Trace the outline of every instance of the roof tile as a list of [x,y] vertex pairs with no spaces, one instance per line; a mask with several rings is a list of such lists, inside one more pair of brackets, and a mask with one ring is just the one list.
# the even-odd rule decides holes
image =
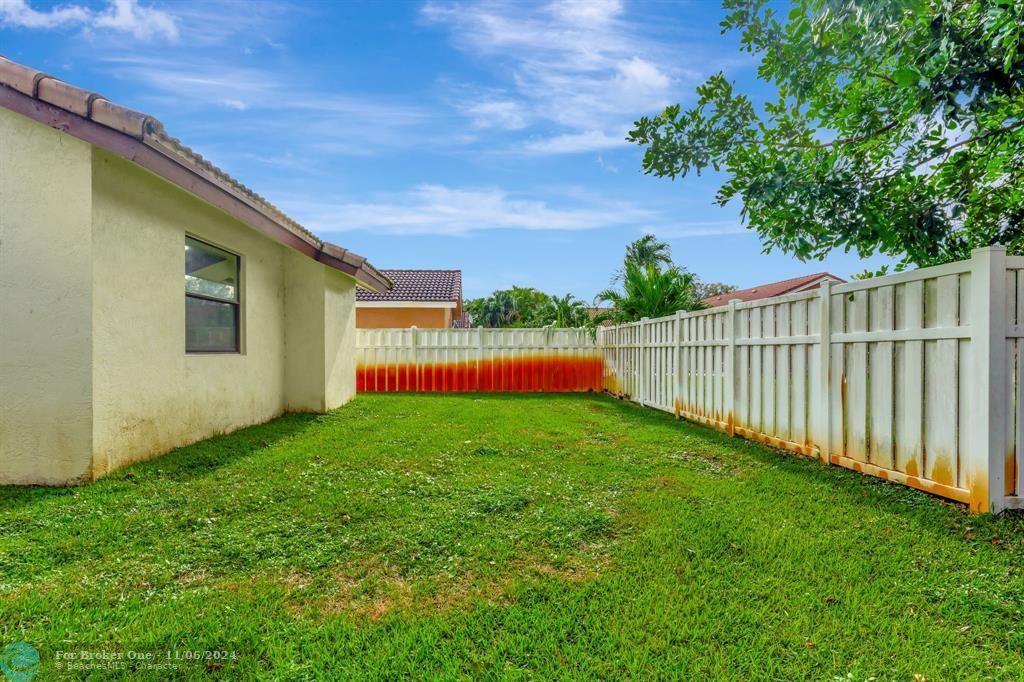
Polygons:
[[422,270],[382,269],[381,271],[395,285],[387,295],[361,290],[357,291],[357,301],[407,301],[440,302],[460,302],[462,295],[461,270]]
[[730,300],[748,301],[759,300],[789,293],[808,285],[819,279],[826,277],[839,282],[845,282],[845,280],[827,272],[819,272],[776,282],[764,284],[758,286],[717,295],[703,299],[702,303],[710,307],[727,305]]

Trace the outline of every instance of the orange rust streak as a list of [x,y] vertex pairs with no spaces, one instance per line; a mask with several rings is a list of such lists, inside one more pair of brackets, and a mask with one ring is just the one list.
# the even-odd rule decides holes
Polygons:
[[1017,472],[1016,463],[1016,455],[1015,448],[1011,447],[1005,455],[1004,464],[1004,495],[1014,495],[1016,492]]
[[970,510],[974,513],[985,513],[991,511],[987,477],[984,473],[976,476],[972,475],[969,479],[969,500]]
[[938,455],[932,465],[932,470],[929,478],[942,485],[949,486],[953,486],[954,478],[952,464],[951,465],[952,458],[947,454],[943,453]]
[[[889,470],[867,463],[857,461],[845,456],[833,455],[830,458],[832,464],[845,467],[856,471],[906,485],[917,489],[961,502],[970,502],[974,509],[974,489],[968,490],[905,474],[899,471]],[[985,503],[987,506],[987,494],[985,494]]]

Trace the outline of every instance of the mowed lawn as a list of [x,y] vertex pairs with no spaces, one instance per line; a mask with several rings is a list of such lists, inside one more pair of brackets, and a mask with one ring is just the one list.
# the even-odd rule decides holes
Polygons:
[[[237,659],[132,674],[141,679],[193,678],[206,673],[226,679],[665,679],[1019,679],[1024,678],[1024,527],[1019,516],[978,518],[928,495],[747,442],[649,410],[598,395],[362,395],[350,405],[325,416],[295,415],[198,444],[77,489],[0,489],[0,646],[19,640],[35,645],[43,659],[39,679],[62,677],[52,657],[57,650],[235,652]],[[126,672],[94,670],[72,676],[119,677]]]

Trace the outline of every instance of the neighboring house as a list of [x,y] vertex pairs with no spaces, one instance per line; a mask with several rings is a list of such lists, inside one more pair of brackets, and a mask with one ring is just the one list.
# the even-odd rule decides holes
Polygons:
[[714,307],[728,305],[729,300],[750,301],[819,288],[823,282],[844,283],[846,280],[826,272],[822,272],[761,285],[747,289],[743,289],[706,298],[701,301],[709,307]]
[[393,288],[389,292],[383,293],[359,289],[356,294],[356,325],[360,328],[449,328],[455,326],[467,326],[463,317],[462,280],[460,270],[425,270],[381,269],[382,273],[393,282]]
[[325,411],[347,402],[355,392],[355,284],[386,292],[390,281],[358,255],[317,238],[273,206],[166,133],[159,121],[0,57],[0,439],[0,484],[70,484],[89,481],[134,461],[150,458],[191,442],[270,419],[288,411]]
[[[611,306],[593,306],[587,308],[587,314],[589,319],[593,320],[600,316],[609,314],[615,309]],[[601,326],[613,326],[614,322],[610,319],[606,319],[601,322]]]

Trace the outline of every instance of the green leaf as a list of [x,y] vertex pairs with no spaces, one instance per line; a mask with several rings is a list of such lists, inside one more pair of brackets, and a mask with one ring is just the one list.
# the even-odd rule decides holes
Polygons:
[[893,72],[892,77],[897,84],[902,87],[910,87],[916,85],[920,79],[920,75],[915,69],[907,67],[901,67]]

